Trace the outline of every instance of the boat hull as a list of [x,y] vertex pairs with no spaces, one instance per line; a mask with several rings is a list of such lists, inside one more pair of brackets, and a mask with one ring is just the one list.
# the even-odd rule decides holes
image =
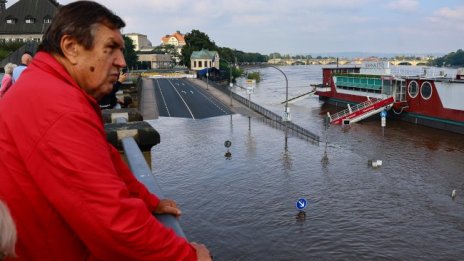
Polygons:
[[[395,97],[395,101],[392,111],[388,116],[389,117],[416,124],[444,130],[461,134],[464,134],[464,99],[464,81],[440,78],[413,77],[397,79],[399,81],[403,81],[402,92],[402,96],[398,95],[400,88],[391,88],[390,95]],[[348,104],[352,105],[364,102],[369,98],[385,98],[385,94],[380,94],[385,91],[370,93],[360,90],[360,88],[349,88],[337,86],[337,80],[335,74],[330,73],[332,69],[323,70],[323,84],[315,87],[320,100],[346,109]],[[352,74],[348,77],[356,78],[355,74]]]

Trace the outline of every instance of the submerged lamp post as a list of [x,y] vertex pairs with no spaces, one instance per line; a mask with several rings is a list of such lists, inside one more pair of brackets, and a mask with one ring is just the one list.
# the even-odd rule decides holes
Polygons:
[[232,101],[232,89],[233,85],[232,80],[232,63],[224,59],[221,60],[224,60],[229,66],[229,74],[230,72],[229,84],[230,100],[230,106],[233,106]]
[[291,120],[290,113],[288,107],[288,79],[286,75],[282,70],[277,67],[270,65],[270,67],[272,67],[276,69],[282,73],[284,75],[286,83],[286,95],[285,106],[285,110],[283,114],[282,120],[286,122]]
[[229,63],[230,79],[229,83],[230,99],[230,106],[233,106],[232,101],[232,89],[233,85],[232,80],[232,67],[230,63]]
[[207,86],[207,88],[205,89],[209,90],[208,83],[208,71],[209,71],[207,67],[206,76],[206,78],[207,82],[206,80]]

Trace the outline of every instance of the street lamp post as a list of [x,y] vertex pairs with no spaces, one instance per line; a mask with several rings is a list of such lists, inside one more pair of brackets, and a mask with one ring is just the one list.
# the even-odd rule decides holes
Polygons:
[[280,69],[274,66],[270,65],[269,66],[274,68],[281,72],[284,75],[286,83],[286,92],[285,109],[284,114],[283,121],[290,121],[290,114],[288,110],[288,79],[285,73]]
[[232,101],[232,85],[233,87],[232,78],[232,67],[230,63],[229,63],[230,79],[229,83],[230,99],[230,104],[231,108],[233,106]]
[[209,90],[208,83],[208,68],[206,74],[206,78],[207,82],[206,80],[207,86],[207,88],[205,89]]
[[229,84],[230,100],[230,106],[233,106],[232,99],[232,89],[233,85],[232,80],[232,63],[224,59],[221,59],[228,63],[229,67],[230,76],[229,80]]

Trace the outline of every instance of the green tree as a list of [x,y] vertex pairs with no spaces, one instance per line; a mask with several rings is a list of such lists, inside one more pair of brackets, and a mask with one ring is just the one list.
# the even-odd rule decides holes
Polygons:
[[460,66],[458,67],[464,66],[464,52],[462,49],[458,49],[456,52],[452,52],[448,54],[441,57],[435,59],[430,62],[431,65],[438,66],[444,66],[442,65],[451,66]]
[[193,30],[189,33],[186,33],[184,37],[186,44],[182,49],[182,64],[188,67],[190,66],[190,57],[193,51],[199,51],[205,49],[211,51],[216,51],[219,49],[214,42],[210,39],[208,35],[198,30]]
[[126,36],[123,36],[124,41],[125,45],[124,55],[126,62],[128,68],[137,68],[138,57],[136,52],[135,51],[135,47],[133,43],[132,39]]
[[257,72],[252,72],[248,73],[247,78],[248,79],[253,79],[257,81],[255,82],[259,82],[261,79],[261,77],[260,72],[256,71]]
[[232,82],[236,82],[236,79],[244,75],[244,70],[241,68],[237,66],[236,67],[234,63],[229,63],[224,60],[221,59],[220,62],[220,67],[221,77],[224,81],[226,79],[229,81],[232,73]]
[[158,54],[170,54],[173,56],[174,56],[178,55],[176,46],[168,44],[166,45],[160,45],[153,48],[153,53]]
[[239,61],[247,63],[256,63],[267,62],[269,59],[269,57],[258,53],[248,53],[240,51],[237,51],[236,54],[238,58]]
[[2,60],[8,56],[12,53],[20,48],[25,44],[24,42],[14,41],[0,41],[0,60]]
[[282,58],[281,54],[277,52],[269,54],[270,59],[277,59]]

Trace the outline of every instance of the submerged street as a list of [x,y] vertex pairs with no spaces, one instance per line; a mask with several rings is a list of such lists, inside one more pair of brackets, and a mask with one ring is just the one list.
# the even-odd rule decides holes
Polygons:
[[162,78],[158,79],[152,79],[155,90],[156,104],[157,102],[160,117],[176,117],[198,119],[223,115],[227,115],[232,113],[229,109],[216,99],[205,91],[192,84],[188,81],[184,79],[166,79]]

